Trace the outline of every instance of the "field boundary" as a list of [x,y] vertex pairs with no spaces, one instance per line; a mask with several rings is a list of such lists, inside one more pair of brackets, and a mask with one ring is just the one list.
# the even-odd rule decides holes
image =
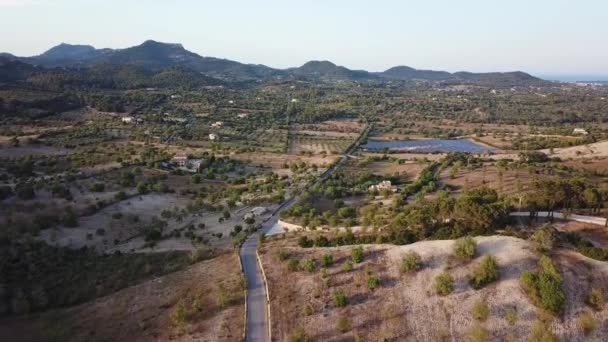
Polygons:
[[259,253],[256,249],[256,258],[260,267],[264,284],[266,295],[267,311],[268,331],[269,341],[272,341],[272,323],[270,305],[270,298],[269,294],[268,283],[264,268],[263,267],[260,256],[259,257]]

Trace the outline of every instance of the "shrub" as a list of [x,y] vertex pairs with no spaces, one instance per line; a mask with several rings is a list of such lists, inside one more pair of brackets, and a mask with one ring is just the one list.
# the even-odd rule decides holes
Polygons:
[[592,288],[587,295],[585,300],[586,304],[597,311],[601,311],[603,309],[604,303],[604,296],[602,290],[598,288]]
[[288,336],[287,341],[290,342],[308,342],[313,340],[309,339],[302,328],[295,328]]
[[479,321],[485,321],[488,317],[489,313],[489,309],[487,303],[485,299],[478,299],[473,305],[471,311],[473,318]]
[[351,260],[355,263],[359,263],[363,261],[363,248],[360,246],[356,246],[358,247],[354,247],[351,251]]
[[353,263],[350,261],[346,261],[342,266],[342,270],[345,272],[349,272],[353,270]]
[[303,248],[309,248],[313,246],[314,245],[314,241],[305,236],[303,236],[298,239],[298,245]]
[[533,342],[557,342],[558,340],[556,336],[552,333],[542,321],[537,320],[533,322],[528,339],[528,341]]
[[307,271],[310,272],[314,272],[315,268],[314,261],[311,259],[306,259],[303,261],[303,265],[302,268]]
[[485,328],[478,323],[475,323],[468,329],[467,334],[471,342],[484,342],[489,340],[489,334],[486,328]]
[[338,332],[343,333],[345,333],[351,330],[351,326],[350,322],[347,317],[343,316],[340,316],[338,319],[337,324],[337,328]]
[[339,307],[343,307],[347,305],[348,305],[348,299],[345,293],[341,290],[336,290],[333,294],[334,303]]
[[487,255],[481,260],[480,264],[475,267],[472,272],[469,276],[469,282],[472,287],[476,289],[479,289],[488,284],[492,282],[497,280],[499,276],[499,268],[495,258],[491,255]]
[[287,266],[288,271],[293,272],[295,272],[299,270],[300,263],[298,260],[294,259],[290,259]]
[[510,307],[505,310],[505,318],[510,325],[515,325],[518,319],[518,315],[517,310],[515,307]]
[[280,250],[277,254],[278,259],[281,261],[285,261],[289,259],[290,255],[286,250]]
[[457,258],[465,260],[469,260],[474,258],[475,254],[476,247],[476,243],[474,239],[468,236],[467,237],[461,238],[455,241],[453,247],[453,253]]
[[314,311],[312,305],[310,304],[306,304],[304,308],[304,314],[305,316],[309,316],[312,315]]
[[123,191],[120,191],[115,194],[117,195],[114,195],[114,198],[119,201],[121,201],[127,198],[127,193]]
[[553,228],[549,226],[545,226],[535,231],[529,239],[537,245],[537,249],[544,252],[549,251],[553,249],[554,243],[554,235]]
[[367,282],[368,288],[372,290],[380,286],[380,280],[378,277],[370,275],[371,276],[368,276]]
[[527,294],[531,297],[535,304],[553,313],[558,313],[562,310],[565,300],[565,295],[562,289],[562,279],[551,261],[547,256],[543,256],[539,261],[537,270],[523,272],[520,276],[520,282]]
[[321,260],[321,264],[325,267],[329,267],[333,262],[333,256],[330,254],[326,254],[322,256]]
[[444,296],[450,294],[454,289],[454,280],[452,276],[447,273],[443,273],[435,277],[434,282],[434,288],[436,293],[442,296]]
[[400,271],[403,273],[409,272],[411,271],[418,270],[422,267],[421,258],[419,254],[414,251],[410,251],[404,255],[401,260]]
[[587,335],[597,328],[597,321],[594,316],[590,313],[585,311],[580,314],[578,318],[578,322],[585,335]]

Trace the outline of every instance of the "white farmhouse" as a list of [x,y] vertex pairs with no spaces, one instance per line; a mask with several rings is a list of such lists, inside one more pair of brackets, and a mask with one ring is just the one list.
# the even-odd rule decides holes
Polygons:
[[212,124],[211,125],[212,128],[219,128],[223,126],[223,122],[222,121],[218,121]]
[[588,132],[588,131],[582,128],[576,128],[573,130],[573,134],[586,135],[590,134]]
[[213,133],[212,133],[210,134],[209,135],[209,140],[214,141],[219,140],[219,136]]
[[136,119],[134,117],[130,116],[125,116],[127,117],[122,117],[121,119],[122,123],[125,123],[130,124],[136,122]]
[[397,190],[393,188],[391,181],[382,181],[376,185],[371,185],[368,190],[371,192],[374,191],[380,191],[384,190],[395,191]]

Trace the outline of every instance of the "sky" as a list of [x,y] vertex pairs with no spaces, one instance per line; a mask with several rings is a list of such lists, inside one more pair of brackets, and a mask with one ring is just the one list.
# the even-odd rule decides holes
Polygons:
[[608,1],[604,0],[379,0],[213,0],[0,0],[0,50],[22,56],[36,55],[59,43],[88,44],[97,47],[123,48],[139,44],[148,39],[166,42],[181,43],[189,50],[204,56],[227,58],[246,63],[257,63],[279,68],[298,66],[310,60],[328,60],[348,68],[381,71],[396,65],[406,65],[421,69],[480,72],[521,70],[538,75],[608,75]]

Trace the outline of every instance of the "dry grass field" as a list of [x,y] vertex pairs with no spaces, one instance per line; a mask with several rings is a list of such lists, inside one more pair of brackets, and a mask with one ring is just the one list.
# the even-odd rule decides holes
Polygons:
[[[554,259],[564,276],[567,302],[563,317],[552,317],[536,308],[521,289],[518,278],[522,271],[534,268],[539,255],[530,243],[516,238],[493,236],[476,238],[478,244],[476,259],[469,263],[457,262],[451,255],[452,241],[427,241],[405,246],[376,245],[364,247],[364,260],[349,270],[342,268],[350,259],[350,247],[301,249],[291,240],[274,240],[266,243],[262,250],[262,260],[269,282],[274,341],[283,341],[293,332],[300,332],[315,340],[330,341],[351,341],[357,337],[365,341],[463,341],[472,339],[471,327],[481,327],[487,332],[489,340],[527,341],[533,322],[538,319],[545,320],[550,330],[562,341],[582,341],[588,338],[602,340],[608,336],[608,316],[605,311],[594,312],[584,308],[583,297],[591,286],[600,287],[605,291],[608,277],[608,264],[590,260],[576,253],[561,250]],[[500,280],[476,291],[468,284],[467,275],[482,256],[489,254],[496,256],[500,269]],[[455,278],[454,292],[446,296],[435,295],[432,285],[434,277],[443,272],[447,272]],[[417,272],[403,274],[399,272],[400,259],[406,252],[414,250],[421,256],[423,268]],[[279,250],[289,254],[290,259],[302,261],[306,259],[316,260],[313,273],[303,270],[292,272],[288,270],[288,261],[279,261]],[[586,336],[579,324],[578,317],[582,311],[588,311],[598,322],[597,329]],[[471,311],[474,303],[484,298],[489,308],[487,320],[477,323]],[[334,295],[339,289],[347,295],[348,305],[340,308],[334,300]],[[333,256],[333,261],[326,271],[320,271],[320,257],[328,253]],[[368,287],[369,276],[379,277],[380,285],[371,291]],[[508,312],[515,312],[515,318],[508,318]],[[322,272],[327,272],[325,279]]]

